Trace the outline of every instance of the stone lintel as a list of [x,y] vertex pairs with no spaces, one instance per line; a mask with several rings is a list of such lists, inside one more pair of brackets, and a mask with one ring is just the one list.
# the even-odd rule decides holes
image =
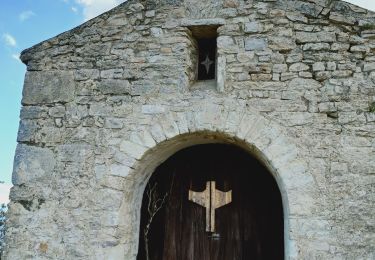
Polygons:
[[210,19],[183,19],[180,21],[180,25],[185,27],[196,26],[212,26],[216,25],[220,26],[226,24],[226,23],[225,19],[219,18],[212,18]]

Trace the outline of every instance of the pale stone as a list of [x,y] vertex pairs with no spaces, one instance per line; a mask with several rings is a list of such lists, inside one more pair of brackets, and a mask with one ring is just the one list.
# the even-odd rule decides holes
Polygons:
[[262,50],[266,48],[267,46],[267,41],[263,38],[254,38],[250,37],[245,39],[245,50],[249,51],[252,50]]
[[219,36],[217,39],[217,44],[218,48],[226,50],[229,50],[233,48],[237,49],[236,43],[235,42],[232,37],[226,36]]
[[17,138],[18,143],[19,142],[34,142],[35,140],[37,131],[39,128],[37,124],[38,123],[31,120],[21,120],[19,126]]
[[313,71],[323,71],[325,70],[325,66],[324,62],[317,62],[313,64]]
[[273,67],[272,71],[276,73],[279,73],[286,72],[288,68],[287,64],[274,64]]
[[165,112],[165,108],[164,106],[156,105],[143,105],[142,108],[142,113],[145,114],[160,114]]
[[45,108],[38,106],[25,106],[21,108],[20,117],[22,119],[31,119],[46,118],[48,113],[48,110]]
[[329,50],[330,48],[330,44],[326,43],[308,43],[304,45],[303,48],[304,51],[309,51],[314,50],[312,51],[323,50]]
[[364,66],[363,71],[364,71],[366,72],[375,70],[375,62],[371,63],[365,63]]
[[318,108],[319,108],[319,112],[336,112],[337,110],[337,106],[336,108],[335,103],[331,102],[321,102],[323,103],[319,103]]
[[97,69],[79,69],[74,72],[74,76],[77,81],[82,81],[91,79],[99,79],[100,75],[99,70]]
[[55,106],[49,109],[48,114],[53,117],[64,117],[65,113],[65,108],[66,107],[62,106],[56,105],[58,106]]
[[331,50],[336,51],[345,51],[349,49],[350,48],[350,44],[344,43],[339,43],[335,42],[337,43],[333,43],[331,47]]
[[262,25],[257,21],[251,21],[253,22],[245,23],[244,28],[244,32],[247,33],[257,33],[262,31],[263,29]]
[[296,72],[309,70],[309,66],[303,63],[295,63],[291,65],[290,64],[289,71],[292,72]]
[[289,88],[294,89],[299,89],[303,88],[308,89],[318,89],[322,86],[321,85],[318,81],[311,79],[305,79],[295,78],[297,79],[292,79],[289,84]]
[[217,73],[217,88],[218,92],[224,92],[225,88],[226,80],[226,60],[225,56],[220,55],[218,58]]
[[275,37],[271,36],[270,38],[269,36],[269,47],[274,50],[284,51],[296,49],[296,44],[294,40],[292,38],[286,37]]
[[129,82],[126,80],[107,79],[105,80],[101,80],[98,84],[98,89],[104,94],[111,94],[116,95],[125,94],[129,94],[131,90]]
[[351,52],[368,52],[370,51],[370,47],[366,45],[355,45],[357,46],[352,46],[350,49]]
[[123,69],[119,69],[115,68],[117,69],[102,70],[100,73],[100,77],[103,79],[117,79],[122,78],[123,74]]
[[366,121],[369,122],[375,122],[375,113],[373,112],[369,113],[366,113],[365,115],[366,117]]
[[16,148],[16,155],[14,159],[14,165],[12,177],[12,183],[15,185],[19,185],[36,181],[41,178],[48,178],[52,176],[53,170],[55,166],[55,157],[53,153],[50,149],[20,144]]
[[168,114],[163,117],[159,118],[159,123],[161,126],[163,130],[164,135],[168,138],[172,138],[179,135],[179,130],[178,126],[174,120],[173,116],[170,114]]
[[126,177],[128,176],[131,169],[128,166],[119,164],[112,164],[110,167],[110,174],[116,176],[122,177]]
[[347,15],[343,15],[339,13],[335,12],[331,12],[329,18],[331,20],[335,22],[351,25],[354,25],[356,23],[356,19]]
[[148,10],[150,11],[146,11],[145,16],[148,17],[154,17],[155,15],[155,10]]
[[106,118],[105,121],[104,127],[112,129],[119,129],[123,128],[123,119],[119,118]]
[[296,34],[296,38],[297,42],[301,43],[316,42],[335,42],[336,40],[336,36],[334,32],[318,32],[314,33],[308,32],[297,32]]
[[22,103],[27,105],[49,103],[64,102],[68,102],[73,100],[75,95],[75,84],[73,74],[73,72],[63,71],[48,71],[42,72],[38,71],[26,72],[23,94]]
[[337,66],[338,65],[334,62],[327,62],[326,66],[327,70],[332,71],[336,70]]
[[319,5],[317,5],[313,3],[303,1],[299,1],[295,0],[297,1],[293,1],[293,5],[296,9],[297,10],[309,16],[317,17],[322,11],[323,9],[323,7]]
[[288,56],[286,60],[287,63],[293,63],[302,61],[303,55],[300,53],[293,53],[289,55]]
[[121,142],[120,146],[120,150],[125,153],[131,156],[136,159],[140,159],[143,155],[147,149],[146,147],[136,144],[132,142],[128,141],[124,140],[126,141]]
[[57,146],[57,160],[63,162],[77,162],[82,163],[88,158],[92,155],[92,150],[90,145],[84,144],[65,144]]
[[307,23],[308,21],[307,17],[301,14],[302,13],[294,12],[287,12],[286,15],[288,19],[292,21],[296,21],[304,23]]
[[145,131],[140,131],[142,132],[132,133],[130,140],[131,141],[142,146],[144,146],[150,148],[154,147],[156,144],[155,140],[154,140],[149,132]]

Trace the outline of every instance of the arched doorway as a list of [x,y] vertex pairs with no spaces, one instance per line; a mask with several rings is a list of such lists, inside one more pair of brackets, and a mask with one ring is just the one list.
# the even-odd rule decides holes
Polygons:
[[[138,255],[137,260],[147,259],[147,253],[150,260],[162,259],[166,260],[185,259],[183,260],[210,259],[284,259],[284,236],[283,211],[281,195],[275,180],[265,167],[245,151],[233,145],[221,144],[207,144],[193,146],[179,151],[158,167],[150,179],[144,193],[141,211],[141,220]],[[225,192],[232,192],[231,201],[227,200],[223,206],[214,210],[211,198],[209,203],[211,208],[210,213],[215,212],[213,230],[208,230],[207,223],[211,218],[206,215],[207,209],[189,199],[189,191],[202,192],[208,189],[207,182],[212,184],[215,180],[215,187],[210,189]]]

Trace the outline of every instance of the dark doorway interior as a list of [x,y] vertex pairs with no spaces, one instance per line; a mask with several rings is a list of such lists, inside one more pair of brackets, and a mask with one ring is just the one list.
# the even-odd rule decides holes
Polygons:
[[215,79],[216,61],[216,37],[214,38],[197,39],[199,54],[198,75],[198,80],[208,80]]
[[[231,145],[215,144],[195,146],[179,151],[156,169],[146,188],[142,204],[138,260],[146,259],[144,231],[150,218],[149,209],[149,197],[153,197],[151,202],[159,200],[160,209],[154,216],[149,227],[148,244],[149,259],[156,260],[214,260],[284,259],[283,209],[280,192],[274,179],[268,171],[255,159],[241,149]],[[203,191],[206,187],[206,181],[216,181],[216,188],[221,191],[227,191],[232,190],[232,202],[216,210],[216,235],[206,232],[205,227],[206,217],[204,208],[188,200],[188,190]],[[154,187],[152,196],[147,196]],[[164,203],[160,203],[166,194]]]

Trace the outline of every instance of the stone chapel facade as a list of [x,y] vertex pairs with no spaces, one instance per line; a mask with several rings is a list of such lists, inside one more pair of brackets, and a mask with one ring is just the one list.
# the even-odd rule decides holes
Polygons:
[[[213,1],[191,0],[130,0],[76,28],[23,51],[21,59],[27,66],[23,94],[21,115],[7,225],[5,259],[137,259],[142,200],[147,181],[158,166],[181,149],[200,144],[218,143],[234,145],[246,151],[264,165],[276,181],[281,195],[284,220],[284,259],[375,259],[375,13],[341,1],[309,0],[221,0]],[[211,56],[201,53],[203,49],[215,50]]]

